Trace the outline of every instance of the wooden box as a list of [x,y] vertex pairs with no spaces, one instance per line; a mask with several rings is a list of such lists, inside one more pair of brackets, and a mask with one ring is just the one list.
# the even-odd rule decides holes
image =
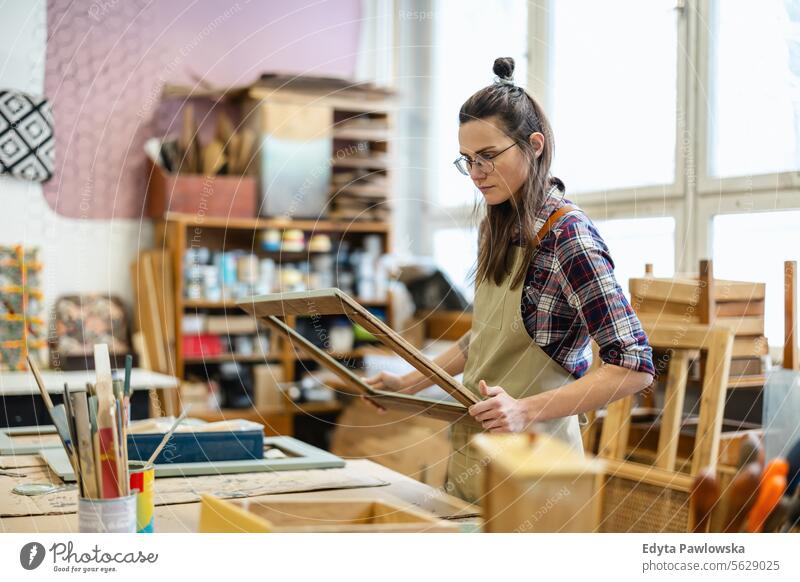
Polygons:
[[[684,325],[708,323],[729,328],[734,332],[734,344],[732,358],[741,362],[732,367],[730,376],[735,377],[760,375],[762,371],[760,357],[768,355],[768,343],[764,333],[765,283],[710,279],[709,285],[698,277],[685,275],[672,278],[658,278],[651,276],[630,279],[631,304],[645,328],[663,325]],[[759,381],[763,386],[763,377]]]
[[283,393],[279,384],[284,379],[283,368],[279,365],[258,365],[253,367],[254,383],[254,404],[258,410],[267,408],[278,409],[284,408],[286,401],[286,397]]
[[340,500],[320,499],[255,501],[246,499],[233,501],[219,499],[210,495],[202,495],[199,531],[205,533],[263,533],[267,532],[284,533],[294,532],[311,533],[419,533],[426,532],[449,533],[458,532],[457,525],[438,518],[424,511],[377,500]]
[[162,167],[149,162],[149,174],[147,198],[147,209],[149,217],[157,219],[163,218],[167,212],[172,212],[212,217],[249,218],[256,216],[257,204],[257,191],[255,178],[248,176],[207,176],[196,174],[167,174]]
[[533,532],[544,533],[567,532],[594,532],[599,521],[599,506],[596,494],[604,468],[603,461],[583,456],[558,439],[547,434],[505,434],[501,435],[479,434],[473,438],[472,445],[486,466],[484,473],[483,510],[485,532]]

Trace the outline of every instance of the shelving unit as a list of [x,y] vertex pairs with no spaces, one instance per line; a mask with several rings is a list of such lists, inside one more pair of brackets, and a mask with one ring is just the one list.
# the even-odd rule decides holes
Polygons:
[[[228,220],[170,213],[159,224],[157,230],[158,243],[169,253],[173,267],[175,317],[174,326],[176,339],[182,337],[183,319],[189,313],[212,313],[216,315],[242,315],[233,298],[224,298],[218,301],[186,298],[184,284],[184,258],[189,244],[227,250],[240,249],[265,257],[272,255],[276,261],[297,262],[299,256],[309,253],[272,253],[259,250],[260,233],[266,229],[302,229],[306,235],[322,233],[329,235],[332,239],[357,240],[366,235],[375,234],[382,236],[384,254],[391,251],[391,230],[389,224],[382,222],[363,222],[311,221],[255,218]],[[251,355],[228,353],[216,355],[188,356],[184,354],[181,340],[175,342],[175,369],[178,377],[188,379],[187,367],[200,366],[207,369],[223,362],[236,362],[244,364],[277,364],[281,366],[285,382],[296,380],[296,367],[298,362],[306,363],[308,359],[289,344],[279,339],[273,343],[267,357],[257,352]],[[287,414],[326,414],[338,412],[342,406],[338,403],[300,403],[286,402]],[[200,411],[192,413],[203,418],[234,417],[248,418],[259,411],[254,409],[224,409],[220,411]],[[334,353],[334,357],[357,361],[369,353],[380,353],[374,348],[363,346],[346,353]],[[385,312],[387,320],[391,322],[391,295],[384,300],[360,300],[365,306],[381,309]],[[288,318],[290,325],[296,325],[296,318]],[[257,333],[268,333],[263,329]]]

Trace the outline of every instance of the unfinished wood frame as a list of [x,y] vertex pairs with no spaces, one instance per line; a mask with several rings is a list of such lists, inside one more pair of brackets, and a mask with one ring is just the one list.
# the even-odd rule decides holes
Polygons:
[[[252,298],[236,303],[240,308],[256,317],[339,377],[346,385],[380,406],[419,413],[423,415],[451,422],[476,422],[467,414],[467,408],[479,401],[478,397],[461,384],[434,362],[430,360],[387,325],[346,294],[337,289],[324,289],[315,291],[274,294]],[[324,315],[344,315],[363,327],[384,345],[400,356],[434,383],[453,396],[456,402],[445,402],[411,395],[375,390],[327,353],[316,346],[280,318],[294,316],[319,317]]]
[[[672,350],[666,396],[654,467],[625,460],[631,420],[632,395],[610,404],[601,434],[599,456],[613,462],[606,476],[601,494],[603,511],[601,529],[605,531],[692,531],[689,495],[693,478],[701,468],[715,469],[718,460],[725,397],[733,345],[733,331],[725,327],[696,325],[672,326],[660,325],[646,331],[652,347]],[[692,459],[690,474],[680,473],[675,468],[689,362],[697,351],[705,352],[706,360],[700,403],[700,412]]]
[[[61,442],[58,438],[56,428],[52,425],[41,425],[37,426],[13,427],[0,428],[0,455],[13,455],[36,454],[43,448],[61,448]],[[45,435],[53,437],[51,442],[30,442],[26,443],[18,442],[14,442],[16,437],[35,436],[43,436]]]

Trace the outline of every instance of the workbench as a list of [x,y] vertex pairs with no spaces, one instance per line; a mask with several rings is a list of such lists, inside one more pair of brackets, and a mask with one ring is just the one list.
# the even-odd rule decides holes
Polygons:
[[[248,497],[251,501],[280,500],[354,500],[374,499],[401,505],[409,505],[429,512],[438,517],[458,521],[463,531],[475,531],[479,525],[479,508],[427,485],[366,459],[356,459],[346,461],[346,467],[356,475],[373,477],[388,482],[385,486],[278,494]],[[78,521],[76,513],[66,514],[0,518],[0,532],[72,533],[77,532]],[[197,532],[200,513],[200,502],[155,506],[155,528],[157,533],[184,533]]]
[[[159,409],[154,408],[155,404],[151,397],[149,411],[144,409],[144,415],[157,416],[175,414],[169,407],[177,399],[171,397],[180,385],[178,378],[144,369],[134,368],[131,374],[131,387],[134,392],[155,390]],[[32,401],[20,397],[32,396],[37,402],[41,395],[33,374],[27,371],[1,371],[0,376],[0,404],[10,409],[12,400],[22,400],[28,404]],[[95,370],[68,371],[42,370],[41,376],[46,389],[49,393],[58,397],[63,394],[65,382],[74,390],[83,390],[88,382],[94,383],[96,378]],[[20,425],[9,420],[10,415],[6,414],[6,418],[0,420],[0,426],[5,426],[4,422],[12,426]],[[40,424],[29,419],[22,425]],[[42,413],[44,411],[43,404],[39,404]]]

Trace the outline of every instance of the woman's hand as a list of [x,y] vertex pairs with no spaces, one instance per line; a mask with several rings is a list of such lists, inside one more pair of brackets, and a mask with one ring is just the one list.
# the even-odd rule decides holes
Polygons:
[[[406,376],[400,376],[387,372],[381,372],[370,377],[364,378],[364,382],[374,389],[388,392],[411,393],[409,382]],[[362,400],[374,407],[381,414],[385,413],[386,409],[380,405],[367,395],[361,395]]]
[[480,422],[485,430],[495,433],[521,432],[525,431],[529,424],[526,407],[523,402],[508,395],[501,386],[489,386],[482,379],[479,383],[480,393],[488,399],[471,406],[468,411],[470,415]]
[[375,375],[365,378],[364,382],[374,389],[393,392],[408,393],[408,388],[409,388],[406,377],[383,371]]

